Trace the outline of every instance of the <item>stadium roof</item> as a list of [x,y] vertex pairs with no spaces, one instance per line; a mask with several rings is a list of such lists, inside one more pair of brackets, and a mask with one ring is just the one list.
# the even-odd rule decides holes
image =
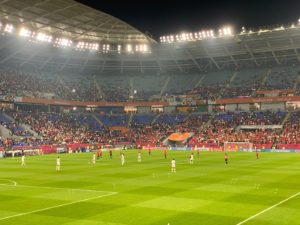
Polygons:
[[23,26],[38,31],[48,32],[52,34],[65,36],[76,40],[103,41],[118,43],[130,42],[141,43],[152,43],[156,41],[124,22],[112,16],[72,0],[2,0],[0,3],[0,17],[1,21],[12,23],[14,26],[19,27]]

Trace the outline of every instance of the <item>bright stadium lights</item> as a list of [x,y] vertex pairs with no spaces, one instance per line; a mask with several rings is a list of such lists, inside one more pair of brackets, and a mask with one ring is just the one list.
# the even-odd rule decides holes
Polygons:
[[[40,43],[42,42],[47,43],[51,43],[55,47],[67,48],[73,49],[77,51],[91,51],[101,53],[109,53],[111,52],[115,54],[128,53],[151,53],[151,49],[149,45],[143,44],[132,43],[128,44],[115,43],[109,44],[101,44],[96,42],[76,41],[73,42],[73,40],[68,38],[56,36],[52,36],[51,33],[45,33],[41,31],[39,32],[35,30],[29,29],[26,27],[16,27],[12,24],[6,23],[2,23],[0,20],[0,31],[2,31],[2,35],[7,35],[8,33],[12,33],[17,36],[25,39],[30,42],[35,43]],[[175,41],[175,36],[171,35],[168,37],[169,43]],[[167,41],[166,37],[162,37],[160,41]]]
[[6,24],[4,28],[4,32],[8,33],[12,33],[14,28],[12,24]]
[[110,45],[108,44],[104,44],[102,47],[102,52],[104,53],[108,53],[110,50]]
[[97,43],[92,43],[94,44],[90,44],[90,50],[98,51],[99,49],[99,44]]
[[172,35],[165,37],[166,41],[166,42],[171,43],[175,41],[173,40],[175,40],[173,35]]
[[58,47],[71,47],[72,45],[72,41],[66,38],[56,38],[55,42],[55,46]]
[[78,42],[76,46],[77,47],[75,48],[80,50],[85,48],[85,43],[83,42]]
[[126,49],[126,50],[128,53],[132,53],[133,52],[132,45],[131,44],[127,44]]
[[219,35],[220,37],[231,36],[233,35],[232,30],[232,28],[227,26],[228,27],[224,27],[220,29],[219,30]]
[[44,34],[46,33],[41,33],[41,32],[36,35],[36,40],[42,42],[48,42],[48,43],[52,42],[53,37],[49,35]]
[[240,34],[245,34],[246,33],[246,29],[243,25],[242,30]]
[[148,53],[149,51],[149,49],[147,45],[145,44],[139,44],[141,45],[136,45],[135,48],[136,53],[137,52],[144,53]]
[[173,35],[164,36],[160,37],[160,42],[164,43],[183,42],[187,42],[199,40],[213,38],[215,37],[215,33],[214,30],[204,30],[202,31],[191,33],[192,32],[188,33],[183,32],[179,34]]
[[149,52],[149,48],[148,45],[144,44],[143,47],[143,52]]
[[23,28],[21,28],[19,32],[19,35],[22,37],[30,37],[32,33],[29,29]]
[[99,44],[97,43],[89,43],[81,41],[79,42],[78,42],[75,49],[77,50],[84,51],[86,50],[97,51],[99,50]]

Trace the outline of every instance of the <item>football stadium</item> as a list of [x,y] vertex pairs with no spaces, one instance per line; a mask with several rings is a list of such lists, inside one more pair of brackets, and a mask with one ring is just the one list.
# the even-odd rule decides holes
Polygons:
[[0,5],[0,202],[0,225],[169,225],[300,225],[300,18],[287,24],[274,25],[252,28],[227,25],[211,29],[164,34],[154,37],[123,20],[95,8],[73,0],[1,0]]

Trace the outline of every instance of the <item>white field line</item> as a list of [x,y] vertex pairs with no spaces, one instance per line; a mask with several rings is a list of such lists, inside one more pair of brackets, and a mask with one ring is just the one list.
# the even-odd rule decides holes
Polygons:
[[[0,184],[0,186],[8,186],[21,187],[34,188],[49,189],[64,190],[77,191],[90,192],[105,193],[116,194],[119,192],[102,191],[98,190],[84,189],[80,189],[66,188],[56,187],[42,186],[38,186],[24,185],[20,185],[16,183],[17,182],[11,180],[10,182],[13,182],[13,185],[9,184]],[[10,180],[5,180],[8,181]]]
[[298,196],[299,194],[300,196],[300,192],[297,193],[281,201],[276,204],[271,206],[260,212],[248,218],[243,221],[238,223],[237,225],[241,225],[249,221],[262,214],[282,204]]
[[36,213],[53,209],[57,208],[71,205],[96,199],[109,196],[116,194],[116,192],[112,192],[110,193],[109,193],[95,197],[88,198],[72,202],[58,205],[41,209],[31,211],[17,214],[5,217],[0,218],[0,222],[1,221],[13,218],[27,215]]

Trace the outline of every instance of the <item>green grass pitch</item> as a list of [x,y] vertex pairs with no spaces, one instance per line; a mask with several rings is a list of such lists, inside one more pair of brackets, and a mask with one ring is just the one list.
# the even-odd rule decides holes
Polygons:
[[[142,163],[137,163],[137,151],[125,151],[126,161],[122,168],[118,151],[114,151],[112,160],[105,151],[103,158],[98,160],[96,165],[91,164],[93,154],[89,153],[60,155],[62,164],[60,173],[55,171],[55,162],[57,155],[50,155],[26,157],[26,167],[21,167],[19,158],[0,159],[0,225],[97,225],[221,225],[254,224],[271,225],[280,224],[293,225],[300,224],[300,194],[300,164],[300,154],[288,153],[261,153],[259,161],[255,159],[255,153],[229,153],[229,165],[224,165],[224,154],[220,152],[201,152],[199,159],[196,154],[193,166],[188,163],[189,152],[168,152],[168,159],[164,159],[162,151],[153,151],[150,157],[146,151],[142,152]],[[176,158],[177,166],[177,172],[172,175],[170,163],[172,157]]]

